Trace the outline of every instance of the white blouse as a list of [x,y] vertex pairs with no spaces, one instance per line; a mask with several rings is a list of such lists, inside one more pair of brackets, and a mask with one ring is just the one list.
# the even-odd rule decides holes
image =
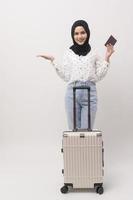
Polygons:
[[96,52],[92,52],[92,50],[85,56],[80,56],[74,53],[71,49],[67,49],[65,53],[64,52],[63,62],[61,66],[57,64],[55,60],[52,63],[58,75],[65,81],[69,83],[71,83],[75,81],[85,81],[89,80],[93,82],[96,82],[102,79],[106,74],[108,70],[109,62],[106,61],[102,59],[98,56]]

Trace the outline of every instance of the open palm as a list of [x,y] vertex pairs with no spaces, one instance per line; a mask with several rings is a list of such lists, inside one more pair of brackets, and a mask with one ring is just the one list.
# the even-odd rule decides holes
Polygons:
[[54,57],[50,55],[42,54],[41,55],[37,55],[37,57],[41,57],[48,60],[53,61],[54,59]]

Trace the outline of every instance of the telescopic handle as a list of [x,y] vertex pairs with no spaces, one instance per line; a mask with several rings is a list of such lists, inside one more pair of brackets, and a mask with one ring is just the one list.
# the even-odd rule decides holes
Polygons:
[[91,131],[91,122],[90,107],[90,87],[84,86],[74,86],[73,89],[73,130],[74,132],[79,130],[81,130],[77,128],[76,123],[76,90],[79,89],[86,89],[88,92],[88,117],[87,115],[88,121],[88,128],[83,130],[86,130]]

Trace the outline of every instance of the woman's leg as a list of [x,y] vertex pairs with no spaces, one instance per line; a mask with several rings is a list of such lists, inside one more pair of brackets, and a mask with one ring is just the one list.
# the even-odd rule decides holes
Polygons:
[[[68,126],[69,130],[72,130],[73,128],[73,89],[71,86],[69,89],[68,87],[66,92],[65,99],[65,108],[67,116]],[[76,95],[76,127],[79,128],[80,128],[81,124],[81,107],[77,100],[78,97]]]
[[[81,105],[81,128],[84,129],[88,128],[88,91],[86,90],[84,90],[84,92],[82,96],[81,103],[80,101]],[[96,115],[97,107],[97,99],[96,88],[94,87],[90,87],[90,114],[91,120],[90,118],[91,124],[91,129],[93,129],[94,124]]]
[[[87,129],[88,127],[88,106],[84,105],[82,108],[81,113],[81,129]],[[93,129],[96,115],[96,111],[91,111],[90,115],[91,117],[90,122],[91,120],[91,129]]]

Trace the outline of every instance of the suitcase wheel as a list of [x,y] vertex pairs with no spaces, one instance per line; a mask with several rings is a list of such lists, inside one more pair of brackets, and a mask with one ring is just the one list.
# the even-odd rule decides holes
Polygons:
[[68,186],[64,185],[66,186],[64,186],[60,189],[61,193],[65,193],[64,194],[68,192]]
[[99,194],[103,194],[104,190],[102,186],[100,186],[96,188],[96,192]]

